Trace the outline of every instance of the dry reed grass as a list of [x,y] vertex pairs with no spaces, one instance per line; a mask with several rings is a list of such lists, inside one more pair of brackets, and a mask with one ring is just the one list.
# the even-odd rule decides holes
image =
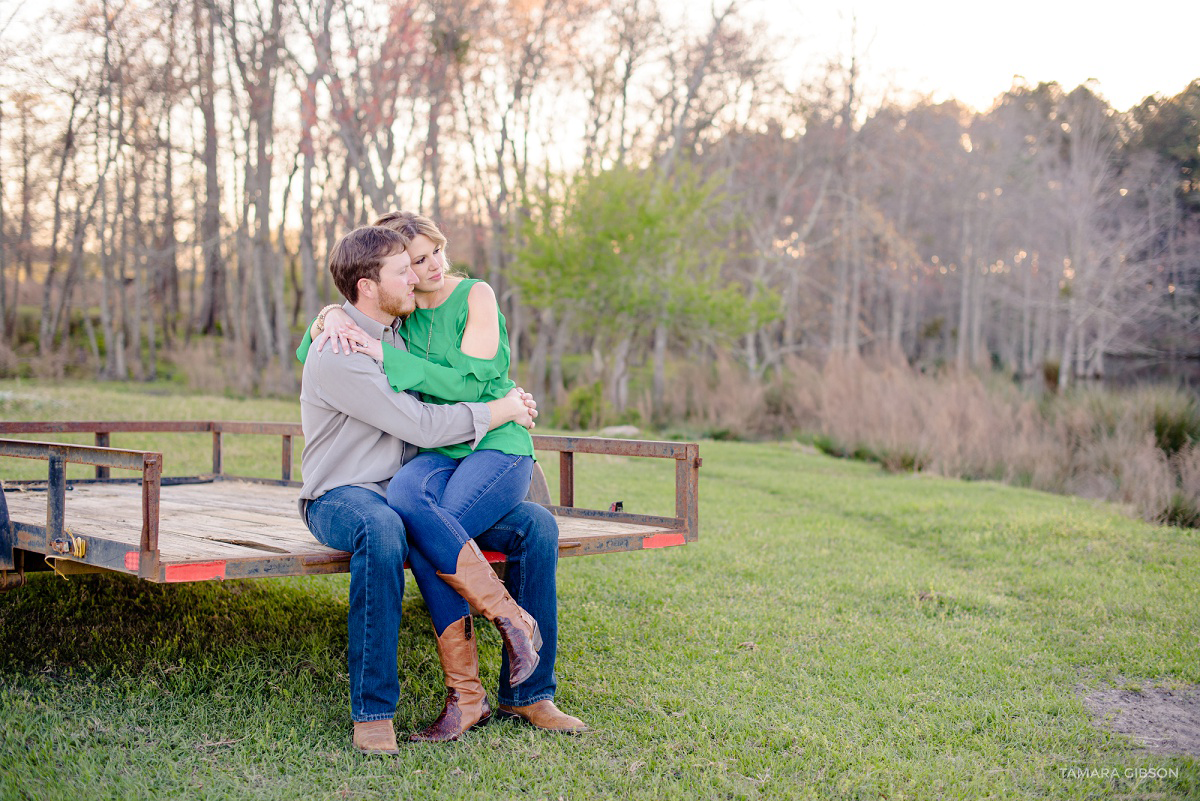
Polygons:
[[74,364],[86,363],[86,354],[79,350],[69,358],[65,348],[51,351],[45,355],[33,354],[26,359],[32,376],[38,379],[49,380],[62,380],[66,375],[69,364]]
[[295,395],[298,390],[294,373],[286,372],[294,366],[283,367],[277,360],[273,360],[260,370],[254,368],[254,357],[247,344],[213,338],[202,338],[176,344],[167,355],[167,359],[175,366],[189,390],[227,396],[259,396],[278,397]]
[[[674,367],[668,378],[661,417],[699,428],[708,436],[715,438],[750,439],[787,438],[798,430],[811,428],[819,420],[817,392],[820,384],[819,373],[809,364],[795,360],[765,381],[756,381],[747,377],[745,368],[727,356],[720,356],[711,365],[689,362]],[[638,407],[643,419],[652,419],[647,396]]]
[[852,359],[830,359],[821,369],[796,360],[766,382],[752,382],[735,362],[723,359],[710,367],[683,365],[670,383],[667,414],[716,437],[755,439],[795,436],[808,437],[828,453],[875,460],[892,470],[928,471],[951,477],[997,480],[1042,490],[1116,502],[1147,520],[1200,526],[1200,405],[1184,390],[1150,386],[1124,392],[1089,389],[1037,400],[1001,377],[949,371],[926,375],[897,360]]
[[20,363],[19,359],[15,351],[5,342],[0,339],[0,377],[8,377],[17,375],[19,371]]

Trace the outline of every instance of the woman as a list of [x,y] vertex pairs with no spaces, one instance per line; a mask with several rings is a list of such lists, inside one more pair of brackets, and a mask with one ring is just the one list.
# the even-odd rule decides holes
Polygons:
[[[478,658],[467,601],[495,624],[504,638],[509,664],[509,683],[517,686],[536,669],[541,640],[535,620],[514,603],[473,541],[510,511],[527,495],[533,464],[532,440],[526,428],[511,423],[490,431],[473,450],[469,443],[424,451],[401,468],[389,484],[388,503],[402,516],[412,547],[410,562],[433,618],[448,693],[443,712],[433,725],[411,737],[415,740],[449,740],[486,721],[491,713],[478,674]],[[312,328],[319,349],[327,338],[381,361],[390,382],[397,391],[420,388],[427,403],[446,403],[502,397],[515,383],[508,377],[509,351],[505,323],[491,288],[484,282],[447,275],[446,238],[429,218],[403,211],[387,214],[373,223],[399,232],[410,242],[406,248],[417,276],[416,311],[405,320],[401,331],[410,352],[384,346],[358,329],[340,307],[326,307]],[[416,382],[422,363],[449,369],[458,383]],[[457,592],[456,601],[447,602],[447,586]],[[434,570],[422,570],[424,560]]]

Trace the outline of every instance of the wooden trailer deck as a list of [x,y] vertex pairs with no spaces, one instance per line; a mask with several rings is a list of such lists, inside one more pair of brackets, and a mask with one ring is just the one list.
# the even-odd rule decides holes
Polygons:
[[[8,526],[0,514],[0,570],[24,572],[27,554],[48,558],[61,574],[107,570],[135,575],[155,583],[344,572],[349,570],[349,554],[317,543],[299,517],[297,502],[299,482],[291,479],[292,442],[301,435],[298,423],[136,422],[0,423],[0,434],[94,433],[97,446],[0,438],[0,456],[43,460],[48,464],[46,481],[3,481]],[[534,435],[537,450],[559,452],[559,504],[552,504],[539,468],[529,497],[554,513],[560,528],[560,555],[572,556],[682,545],[698,539],[698,448],[696,444]],[[676,516],[667,517],[574,507],[574,453],[597,453],[676,460]],[[193,432],[213,435],[213,473],[198,476],[162,477],[162,453],[108,448],[112,432]],[[275,435],[283,438],[280,480],[225,475],[222,470],[222,438],[230,433]],[[66,479],[66,463],[95,465],[96,478]],[[140,470],[138,478],[112,478],[111,469]],[[488,553],[491,561],[504,561],[502,554]],[[0,480],[5,472],[0,458]]]

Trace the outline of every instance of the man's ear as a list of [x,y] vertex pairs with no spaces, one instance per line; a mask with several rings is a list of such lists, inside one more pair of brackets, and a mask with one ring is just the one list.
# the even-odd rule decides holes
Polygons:
[[357,287],[359,298],[365,297],[371,299],[375,298],[377,288],[377,284],[373,281],[365,277],[358,279]]

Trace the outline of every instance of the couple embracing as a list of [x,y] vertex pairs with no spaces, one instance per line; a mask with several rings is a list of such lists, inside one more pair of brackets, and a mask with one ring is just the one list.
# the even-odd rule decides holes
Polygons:
[[[543,507],[524,501],[534,466],[530,430],[537,414],[535,401],[510,381],[508,336],[492,290],[486,283],[447,275],[446,238],[429,218],[407,212],[393,212],[342,237],[331,252],[328,269],[346,303],[323,308],[296,353],[305,362],[300,397],[304,438],[301,514],[312,534],[325,545],[351,552],[348,655],[354,747],[362,753],[398,753],[393,721],[399,694],[397,652],[406,560],[430,611],[447,690],[443,711],[430,726],[410,736],[413,741],[448,741],[491,719],[493,712],[479,677],[477,648],[469,603],[497,627],[504,643],[496,713],[551,731],[580,733],[588,726],[555,707],[557,523]],[[509,569],[502,583],[484,558],[480,548],[506,554]]]

